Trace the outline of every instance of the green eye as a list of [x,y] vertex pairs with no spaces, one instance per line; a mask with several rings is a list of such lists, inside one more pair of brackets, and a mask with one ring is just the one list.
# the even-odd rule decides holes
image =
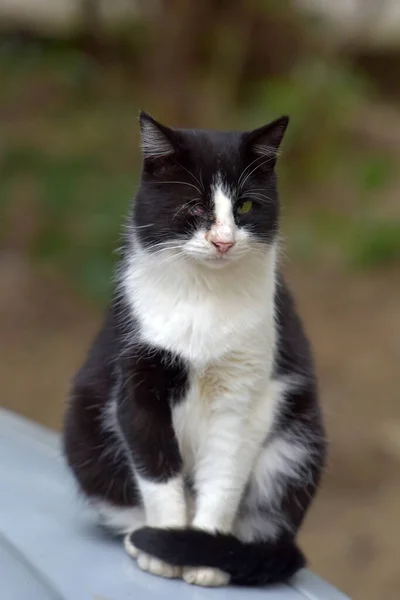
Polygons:
[[246,214],[250,212],[252,210],[253,206],[253,202],[249,200],[244,202],[240,205],[239,206],[237,210],[238,214]]

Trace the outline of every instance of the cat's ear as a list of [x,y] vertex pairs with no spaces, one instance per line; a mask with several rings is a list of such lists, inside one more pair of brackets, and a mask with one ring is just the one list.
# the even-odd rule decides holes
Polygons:
[[171,156],[175,153],[176,149],[173,130],[159,123],[149,115],[142,111],[139,116],[141,135],[141,144],[143,159],[154,159],[163,158]]
[[265,160],[272,159],[268,162],[272,165],[275,163],[278,153],[279,148],[283,138],[289,122],[289,116],[283,116],[268,124],[244,134],[243,144],[248,152],[256,158],[259,157],[265,157]]

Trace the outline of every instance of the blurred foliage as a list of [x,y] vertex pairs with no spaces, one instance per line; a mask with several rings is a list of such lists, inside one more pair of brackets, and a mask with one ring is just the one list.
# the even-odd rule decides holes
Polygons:
[[[158,15],[125,26],[119,37],[103,37],[97,20],[95,32],[89,27],[73,39],[56,41],[9,34],[0,41],[0,122],[1,126],[0,167],[1,232],[5,247],[23,252],[31,259],[65,274],[80,290],[102,300],[107,298],[121,223],[138,180],[140,166],[137,119],[138,109],[144,107],[160,119],[175,125],[252,128],[286,112],[292,119],[282,161],[282,180],[290,245],[298,257],[320,256],[322,247],[335,248],[349,265],[365,267],[400,258],[399,224],[375,216],[376,197],[390,182],[396,169],[383,153],[360,152],[350,134],[351,122],[371,91],[367,81],[324,43],[323,30],[298,16],[288,1],[233,2],[206,0],[197,4],[164,1]],[[339,179],[352,192],[352,206],[335,206],[335,180]],[[299,208],[299,198],[307,199]]]

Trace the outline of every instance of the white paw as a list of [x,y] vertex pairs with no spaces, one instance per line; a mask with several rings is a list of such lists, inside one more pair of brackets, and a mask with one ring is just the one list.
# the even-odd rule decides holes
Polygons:
[[183,570],[183,578],[188,584],[210,587],[225,586],[229,584],[230,579],[230,575],[218,569],[207,567],[185,567]]
[[128,555],[135,559],[137,558],[139,554],[139,550],[133,545],[130,539],[132,533],[128,533],[124,538],[124,547]]
[[168,578],[177,578],[181,577],[182,573],[181,567],[173,566],[147,554],[140,551],[137,561],[138,566],[143,570],[158,576]]

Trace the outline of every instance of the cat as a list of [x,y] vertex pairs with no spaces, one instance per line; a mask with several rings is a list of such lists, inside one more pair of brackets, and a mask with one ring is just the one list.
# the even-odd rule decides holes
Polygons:
[[143,570],[165,577],[181,577],[188,583],[206,586],[235,585],[262,585],[286,579],[306,564],[295,535],[317,490],[325,458],[325,438],[310,347],[279,266],[279,205],[275,166],[289,118],[283,117],[250,132],[227,132],[175,129],[162,125],[146,113],[140,113],[140,125],[143,161],[141,182],[124,230],[120,261],[116,269],[115,288],[104,323],[73,383],[65,419],[64,440],[65,455],[82,492],[104,525],[123,535],[125,548]]

